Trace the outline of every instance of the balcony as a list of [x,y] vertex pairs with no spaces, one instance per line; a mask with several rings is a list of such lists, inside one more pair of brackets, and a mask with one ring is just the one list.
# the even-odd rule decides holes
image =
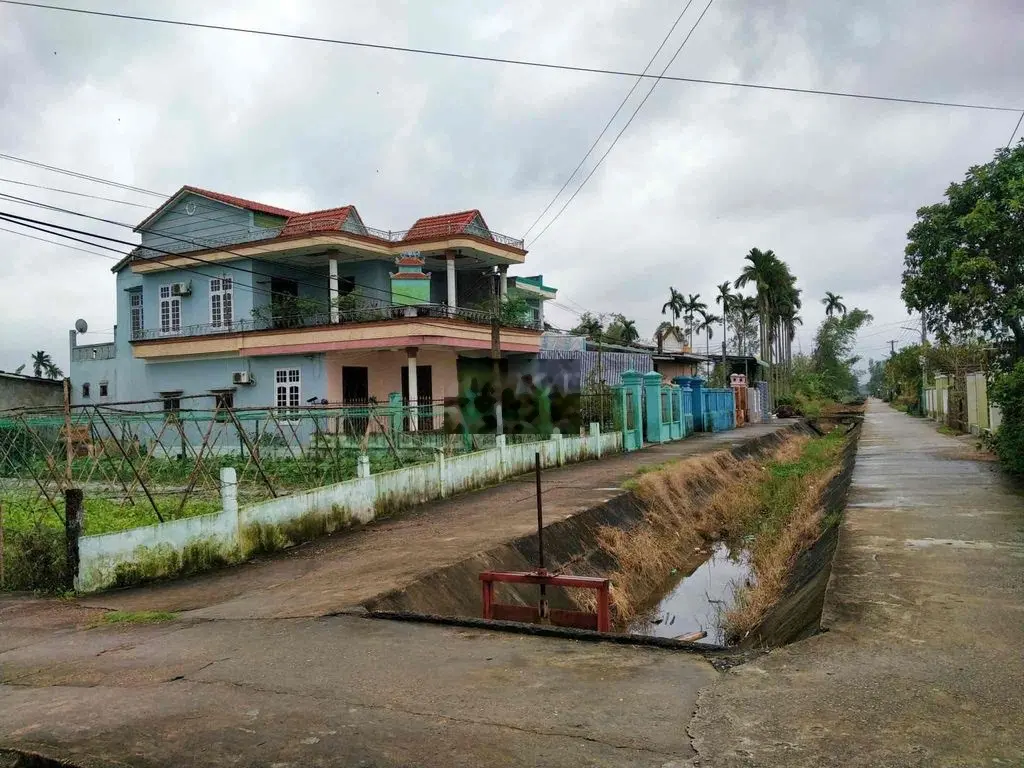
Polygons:
[[[190,325],[171,331],[150,328],[134,331],[132,341],[134,357],[157,358],[229,353],[244,356],[309,353],[349,349],[371,350],[412,346],[444,347],[459,350],[488,350],[491,344],[492,314],[482,310],[431,304],[417,305],[380,305],[333,311],[255,313],[253,318],[219,325],[203,324]],[[504,311],[499,317],[501,347],[506,351],[536,353],[540,346],[541,325],[531,318]]]

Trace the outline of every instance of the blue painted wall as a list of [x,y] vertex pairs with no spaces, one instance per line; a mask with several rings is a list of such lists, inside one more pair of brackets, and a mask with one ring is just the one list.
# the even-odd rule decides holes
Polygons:
[[[229,243],[238,243],[272,237],[278,235],[279,229],[258,226],[252,212],[207,199],[197,195],[188,194],[163,213],[161,217],[148,225],[146,231],[141,232],[142,246],[155,248],[173,252],[180,252]],[[259,221],[270,224],[274,221],[272,217],[259,217]]]

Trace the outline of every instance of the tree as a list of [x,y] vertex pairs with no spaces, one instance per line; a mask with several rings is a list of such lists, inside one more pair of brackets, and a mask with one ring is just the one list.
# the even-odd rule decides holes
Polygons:
[[47,373],[53,369],[53,360],[50,356],[50,353],[41,349],[32,355],[32,373],[37,379],[42,377],[43,374]]
[[700,300],[700,294],[690,294],[685,301],[683,306],[688,320],[687,324],[690,336],[690,346],[692,350],[693,344],[694,316],[698,313],[704,313],[708,308],[707,304]]
[[734,295],[734,299],[729,318],[737,353],[741,355],[752,354],[757,354],[758,349],[756,320],[757,316],[757,302],[754,296],[746,296],[738,292]]
[[723,328],[722,355],[723,370],[726,366],[727,328],[727,318],[732,308],[734,296],[731,292],[731,282],[727,280],[717,286],[718,294],[715,298],[716,304],[721,304],[722,308],[722,313],[721,320]]
[[851,355],[857,333],[861,327],[871,322],[872,316],[864,310],[855,307],[844,315],[828,317],[821,323],[816,334],[814,351],[812,357],[814,371],[820,376],[822,396],[838,401],[857,392],[857,378],[853,368],[861,358]]
[[866,390],[869,395],[882,399],[888,399],[886,395],[886,361],[880,360],[868,359],[868,380],[866,386]]
[[601,320],[589,312],[584,312],[576,326],[570,330],[570,333],[584,336],[593,340],[597,340],[602,336],[604,329]]
[[721,321],[721,318],[711,313],[701,312],[701,320],[696,327],[696,331],[706,333],[707,344],[706,353],[710,358],[710,341],[713,336],[714,327]]
[[663,305],[661,311],[663,315],[667,313],[671,314],[674,325],[678,325],[678,320],[685,310],[686,300],[682,293],[678,292],[675,288],[670,286],[670,300]]
[[830,317],[837,313],[845,315],[847,311],[846,307],[842,302],[843,297],[830,291],[826,291],[825,297],[820,301],[825,307],[826,317]]
[[902,297],[908,308],[924,312],[929,329],[942,341],[957,331],[981,331],[992,338],[1012,341],[1012,358],[1024,358],[1024,228],[1024,143],[1023,139],[1015,148],[998,150],[990,163],[970,168],[962,182],[952,183],[945,192],[945,201],[918,209],[916,222],[909,231],[904,263]]
[[607,340],[624,345],[629,345],[636,341],[639,337],[639,333],[636,327],[635,321],[627,318],[621,314],[616,314],[613,321],[609,326],[604,335]]

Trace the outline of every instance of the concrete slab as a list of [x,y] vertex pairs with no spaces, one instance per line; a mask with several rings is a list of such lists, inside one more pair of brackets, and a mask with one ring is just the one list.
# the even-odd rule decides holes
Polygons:
[[667,766],[687,764],[693,755],[684,727],[693,713],[697,692],[718,674],[700,657],[679,652],[346,617],[322,619],[178,622],[169,625],[114,627],[75,631],[77,643],[39,643],[0,655],[0,747],[34,750],[81,765],[204,766],[242,765],[491,766]]
[[969,446],[937,433],[932,426],[872,401],[868,406],[852,487],[826,602],[826,633],[772,653],[726,674],[702,693],[691,729],[701,766],[987,766],[1024,764],[1024,709],[1021,705],[1024,663],[1024,501],[1018,488],[1003,478],[991,462],[972,460]]

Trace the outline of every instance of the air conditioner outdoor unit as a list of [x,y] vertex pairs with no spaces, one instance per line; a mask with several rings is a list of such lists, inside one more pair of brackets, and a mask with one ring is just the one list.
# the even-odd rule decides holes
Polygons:
[[237,371],[232,373],[232,383],[238,385],[249,385],[254,383],[255,379],[249,371]]
[[191,292],[191,282],[180,282],[172,284],[171,291],[172,296],[188,296]]

